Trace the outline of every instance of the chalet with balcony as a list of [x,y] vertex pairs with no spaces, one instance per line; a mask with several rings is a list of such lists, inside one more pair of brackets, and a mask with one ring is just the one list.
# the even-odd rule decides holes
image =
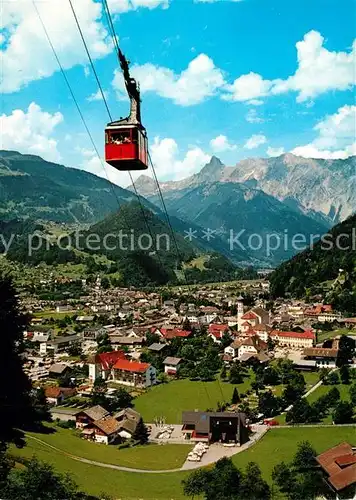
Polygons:
[[114,380],[119,382],[124,385],[135,387],[145,388],[156,384],[156,369],[150,364],[124,359],[118,359],[113,367],[113,376]]

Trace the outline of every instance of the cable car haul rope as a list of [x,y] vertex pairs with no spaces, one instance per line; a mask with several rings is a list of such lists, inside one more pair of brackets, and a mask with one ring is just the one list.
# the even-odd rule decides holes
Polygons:
[[[94,75],[110,120],[105,129],[105,161],[117,170],[128,172],[134,191],[140,206],[143,219],[153,240],[152,234],[140,196],[137,191],[131,172],[133,170],[145,170],[150,166],[156,183],[164,214],[171,233],[178,261],[182,261],[177,242],[151,157],[148,150],[148,143],[146,130],[141,121],[141,103],[139,86],[135,79],[130,76],[129,64],[119,46],[107,0],[102,0],[103,8],[120,66],[123,74],[126,90],[130,100],[130,113],[128,117],[114,122],[101,84],[86,42],[77,16],[73,6],[72,0],[68,0]],[[59,67],[95,152],[101,163],[108,181],[110,181],[103,161],[99,153],[68,79],[36,4],[35,0],[31,0]],[[117,194],[111,182],[110,184],[119,208],[121,207]],[[161,259],[157,253],[159,262],[162,268]],[[184,278],[187,283],[186,275],[183,267]]]

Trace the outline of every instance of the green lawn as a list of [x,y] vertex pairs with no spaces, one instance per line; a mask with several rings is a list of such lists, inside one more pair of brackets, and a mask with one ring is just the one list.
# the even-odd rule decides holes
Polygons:
[[183,496],[181,485],[181,480],[186,477],[189,473],[174,473],[152,474],[132,473],[112,470],[82,463],[49,449],[38,443],[28,441],[28,445],[22,449],[11,448],[11,454],[15,456],[19,456],[30,459],[35,455],[41,460],[52,464],[58,471],[70,473],[80,489],[94,495],[98,496],[103,493],[109,494],[116,500],[136,500],[140,499],[149,500],[163,499],[182,500],[187,497]]
[[244,452],[236,455],[233,460],[237,467],[244,468],[248,462],[253,461],[257,462],[260,466],[264,476],[270,483],[271,477],[271,473],[274,466],[282,461],[287,461],[292,459],[297,447],[298,442],[308,440],[316,450],[319,453],[344,441],[346,441],[353,445],[356,445],[356,427],[336,427],[332,428],[328,427],[309,427],[281,428],[270,429],[267,434],[254,446]]
[[134,400],[135,407],[141,414],[146,422],[153,422],[156,417],[165,417],[167,423],[181,423],[182,410],[205,410],[208,408],[212,408],[216,409],[218,402],[226,401],[230,403],[234,387],[237,387],[240,394],[246,392],[250,387],[251,379],[246,377],[243,383],[235,386],[232,384],[216,381],[207,382],[191,381],[186,379],[174,381],[154,387]]
[[[182,493],[181,481],[190,473],[186,472],[151,474],[141,474],[116,471],[95,466],[83,464],[32,441],[28,440],[28,445],[22,449],[11,448],[11,453],[16,456],[21,456],[30,459],[34,454],[40,459],[53,464],[60,472],[70,472],[81,489],[95,495],[105,492],[113,496],[114,500],[135,500],[139,499],[150,500],[158,499],[181,500],[185,498]],[[289,428],[271,429],[258,443],[249,449],[235,456],[233,460],[236,466],[243,469],[249,461],[256,461],[261,468],[264,477],[270,482],[272,469],[278,463],[292,459],[297,447],[298,442],[309,440],[319,453],[344,441],[348,441],[351,445],[356,445],[356,433],[354,427],[342,427],[326,428],[320,427],[312,428],[308,427],[300,428]],[[156,452],[160,453],[166,447],[160,446]],[[104,446],[105,451],[110,448]]]
[[[181,467],[192,448],[192,445],[179,445],[175,444],[159,445],[151,444],[147,446],[141,446],[119,450],[117,446],[113,445],[108,446],[96,443],[89,442],[81,438],[76,431],[61,428],[54,426],[49,426],[57,432],[45,434],[29,433],[29,436],[34,436],[64,452],[97,461],[132,468],[158,470],[167,470]],[[29,437],[26,442],[32,447],[34,440]]]
[[303,372],[303,375],[306,382],[306,392],[319,382],[319,374],[316,370],[316,372]]
[[331,339],[339,335],[346,334],[350,334],[351,332],[350,330],[346,328],[341,328],[343,329],[339,329],[331,331],[327,331],[318,333],[317,337],[317,341],[318,343],[323,342],[326,340]]
[[327,393],[333,388],[335,387],[339,390],[340,394],[340,399],[343,400],[348,400],[349,398],[349,390],[351,386],[351,385],[338,384],[336,385],[322,385],[319,387],[307,397],[307,400],[311,403],[312,403],[318,399],[318,398]]

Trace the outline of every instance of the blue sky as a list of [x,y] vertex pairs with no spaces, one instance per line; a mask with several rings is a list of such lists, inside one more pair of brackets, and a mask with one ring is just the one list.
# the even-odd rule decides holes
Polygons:
[[[303,156],[330,158],[344,158],[355,153],[355,121],[354,92],[356,45],[354,41],[356,16],[354,0],[301,0],[297,2],[256,0],[195,2],[190,0],[110,0],[121,47],[132,63],[132,72],[141,82],[143,105],[143,121],[148,131],[159,180],[179,179],[198,171],[213,153],[230,166],[245,157],[273,156],[290,151]],[[45,158],[88,170],[102,176],[106,175],[93,149],[46,40],[32,2],[5,3],[2,36],[2,95],[1,106],[3,137],[1,147],[39,154]],[[86,56],[66,0],[48,0],[36,3],[63,65],[99,151],[103,154],[103,130],[108,120],[103,101],[90,99],[98,90],[92,73],[88,68]],[[107,33],[100,2],[92,0],[72,0],[85,35],[114,118],[127,115],[128,104],[121,92],[122,79],[115,75],[117,61]],[[129,184],[128,174],[119,174],[107,166],[109,178],[123,185]]]

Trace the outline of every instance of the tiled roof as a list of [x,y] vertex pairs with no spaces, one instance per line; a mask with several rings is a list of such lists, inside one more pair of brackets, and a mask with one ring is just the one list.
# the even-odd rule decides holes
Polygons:
[[243,315],[241,319],[246,320],[257,319],[257,315],[255,314],[251,311],[248,312]]
[[309,331],[301,332],[303,333],[297,332],[287,332],[275,330],[274,330],[269,334],[273,337],[295,338],[304,339],[310,339],[314,340],[315,336],[313,332]]
[[45,396],[48,398],[59,398],[62,393],[61,389],[58,387],[54,387],[46,387],[45,390]]
[[91,359],[90,358],[89,363],[91,363],[100,364],[103,370],[110,370],[114,364],[115,364],[118,359],[126,359],[126,356],[124,352],[119,350],[115,351],[97,354]]
[[356,457],[353,452],[351,445],[345,442],[328,450],[317,457],[316,458],[317,461],[328,475],[329,476],[328,480],[333,487],[338,491],[342,490],[346,487],[356,483]]
[[90,418],[94,421],[102,419],[108,415],[109,415],[109,412],[105,409],[99,405],[95,406],[84,410],[81,410]]
[[166,357],[164,361],[162,362],[166,365],[173,365],[175,366],[179,364],[182,360],[181,358],[173,357]]
[[119,431],[121,424],[117,420],[112,417],[107,417],[102,419],[94,421],[93,425],[98,428],[102,431],[107,435],[110,435],[114,433]]
[[138,372],[143,373],[147,371],[147,370],[151,365],[148,363],[142,363],[125,359],[118,359],[114,366],[114,369],[123,370],[123,371]]

